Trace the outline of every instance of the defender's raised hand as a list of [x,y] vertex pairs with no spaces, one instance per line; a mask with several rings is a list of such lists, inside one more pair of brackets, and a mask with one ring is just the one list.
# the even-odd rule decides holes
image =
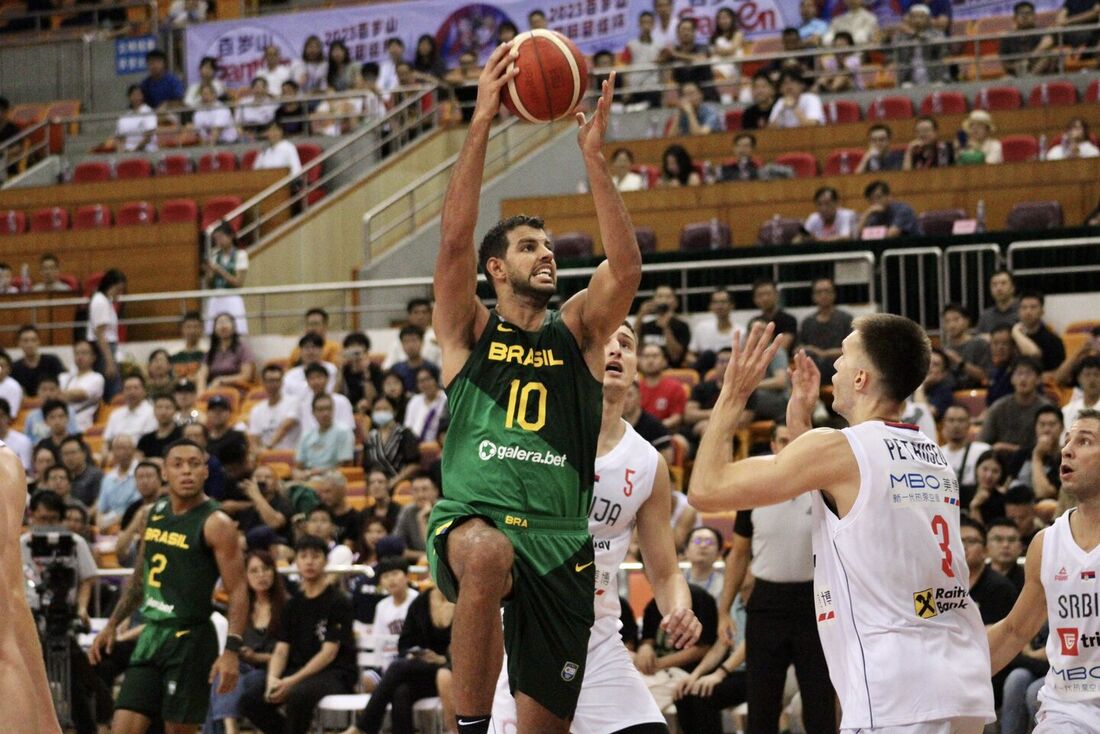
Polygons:
[[820,371],[813,359],[808,356],[804,349],[798,349],[788,368],[791,390],[787,411],[787,425],[796,427],[800,431],[797,435],[792,432],[791,440],[812,427],[812,417],[820,396],[821,376]]
[[770,323],[766,325],[756,321],[752,327],[742,347],[740,333],[736,331],[733,342],[731,358],[725,373],[720,399],[734,402],[739,405],[744,405],[763,379],[765,372],[781,345],[780,339],[774,336],[774,324]]
[[586,120],[584,112],[576,112],[576,118],[579,126],[578,135],[578,144],[583,154],[588,155],[599,154],[602,148],[607,127],[616,76],[616,72],[612,71],[609,76],[602,84],[601,95],[597,102],[596,109],[591,118]]

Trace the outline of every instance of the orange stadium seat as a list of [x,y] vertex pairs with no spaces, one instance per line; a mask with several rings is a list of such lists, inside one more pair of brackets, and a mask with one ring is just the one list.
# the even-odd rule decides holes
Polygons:
[[859,122],[862,118],[862,113],[858,104],[851,100],[840,99],[830,101],[824,105],[826,121],[830,124]]
[[[1092,319],[1088,320],[1080,320],[1072,322],[1066,327],[1065,332],[1067,334],[1081,333],[1090,335],[1092,331],[1100,326],[1100,320]],[[1066,353],[1069,353],[1068,348]]]
[[1018,88],[1009,86],[996,86],[981,89],[975,97],[975,108],[990,111],[1016,110],[1023,107],[1023,97]]
[[795,152],[785,153],[776,157],[774,163],[780,165],[789,166],[794,172],[795,178],[811,178],[817,176],[818,172],[818,167],[816,159],[810,152]]
[[826,176],[854,173],[863,157],[865,150],[861,148],[846,148],[844,149],[834,150],[827,155],[823,168],[823,172]]
[[142,158],[134,158],[121,161],[116,165],[115,171],[117,179],[138,179],[151,177],[153,174],[153,168],[152,164],[148,159]]
[[197,223],[198,217],[198,208],[195,202],[189,199],[170,199],[161,203],[160,220],[163,223]]
[[156,223],[156,209],[148,202],[140,201],[124,203],[120,206],[117,213],[117,222],[118,226],[149,225]]
[[59,207],[50,207],[34,211],[31,216],[30,232],[40,232],[59,231],[68,229],[69,225],[69,214],[67,210]]
[[182,175],[190,173],[193,168],[191,159],[188,156],[180,154],[165,155],[158,165],[158,174],[163,175]]
[[1073,105],[1078,102],[1078,96],[1076,88],[1072,83],[1064,81],[1052,81],[1041,83],[1032,89],[1029,96],[1029,107],[1065,106]]
[[953,91],[935,91],[924,98],[920,105],[920,114],[925,115],[964,114],[968,111],[967,100],[961,92]]
[[238,169],[238,163],[237,156],[232,152],[227,151],[207,153],[200,157],[198,164],[198,171],[203,173],[217,171],[234,171]]
[[909,97],[897,95],[899,96],[886,96],[877,98],[868,106],[866,118],[870,121],[884,121],[908,119],[914,117],[914,107]]
[[73,230],[106,228],[112,226],[112,218],[110,209],[106,206],[101,204],[95,204],[78,207],[74,212],[73,221]]
[[0,234],[8,235],[22,234],[26,228],[26,216],[22,211],[14,210],[8,210],[0,213]]
[[674,379],[686,386],[690,389],[696,386],[699,381],[699,375],[697,370],[686,368],[668,368],[662,374],[662,376]]
[[73,170],[72,179],[72,183],[92,183],[108,181],[112,179],[112,172],[110,167],[105,161],[91,160],[78,163]]

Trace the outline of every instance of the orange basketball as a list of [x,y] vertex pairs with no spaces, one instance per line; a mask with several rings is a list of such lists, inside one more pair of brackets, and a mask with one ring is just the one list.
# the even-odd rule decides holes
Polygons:
[[582,99],[587,86],[588,69],[584,57],[570,40],[558,32],[540,29],[521,33],[514,38],[513,47],[519,53],[513,64],[521,70],[502,91],[502,102],[515,116],[530,122],[551,122],[572,113]]

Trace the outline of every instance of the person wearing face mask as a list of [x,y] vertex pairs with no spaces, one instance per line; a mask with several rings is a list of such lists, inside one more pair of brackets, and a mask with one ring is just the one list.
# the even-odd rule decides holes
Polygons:
[[386,474],[389,487],[394,489],[400,482],[412,477],[418,467],[420,453],[418,440],[414,432],[395,420],[395,410],[391,400],[384,395],[375,399],[371,411],[371,428],[364,443],[363,456],[365,469],[380,469]]

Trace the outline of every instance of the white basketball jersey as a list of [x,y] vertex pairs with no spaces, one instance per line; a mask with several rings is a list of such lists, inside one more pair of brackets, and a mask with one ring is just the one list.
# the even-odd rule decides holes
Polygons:
[[593,538],[596,572],[593,637],[590,641],[590,648],[600,640],[594,638],[619,634],[621,610],[618,579],[619,569],[627,554],[638,511],[651,495],[659,459],[657,451],[624,420],[625,433],[618,444],[607,454],[597,457],[594,464],[595,482],[592,503],[589,514],[589,531]]
[[915,426],[871,421],[843,430],[860,470],[859,494],[849,513],[842,520],[827,506],[821,492],[813,492],[814,589],[819,633],[832,681],[843,709],[842,729],[900,726],[954,717],[994,717],[987,636],[975,604],[969,597],[969,573],[959,532],[958,481],[940,449]]
[[1067,705],[1072,705],[1079,716],[1100,729],[1100,579],[1100,546],[1086,554],[1073,539],[1069,519],[1074,510],[1070,510],[1057,519],[1044,535],[1040,576],[1046,594],[1049,625],[1049,633],[1046,649],[1050,667],[1039,696],[1043,708],[1065,710]]

